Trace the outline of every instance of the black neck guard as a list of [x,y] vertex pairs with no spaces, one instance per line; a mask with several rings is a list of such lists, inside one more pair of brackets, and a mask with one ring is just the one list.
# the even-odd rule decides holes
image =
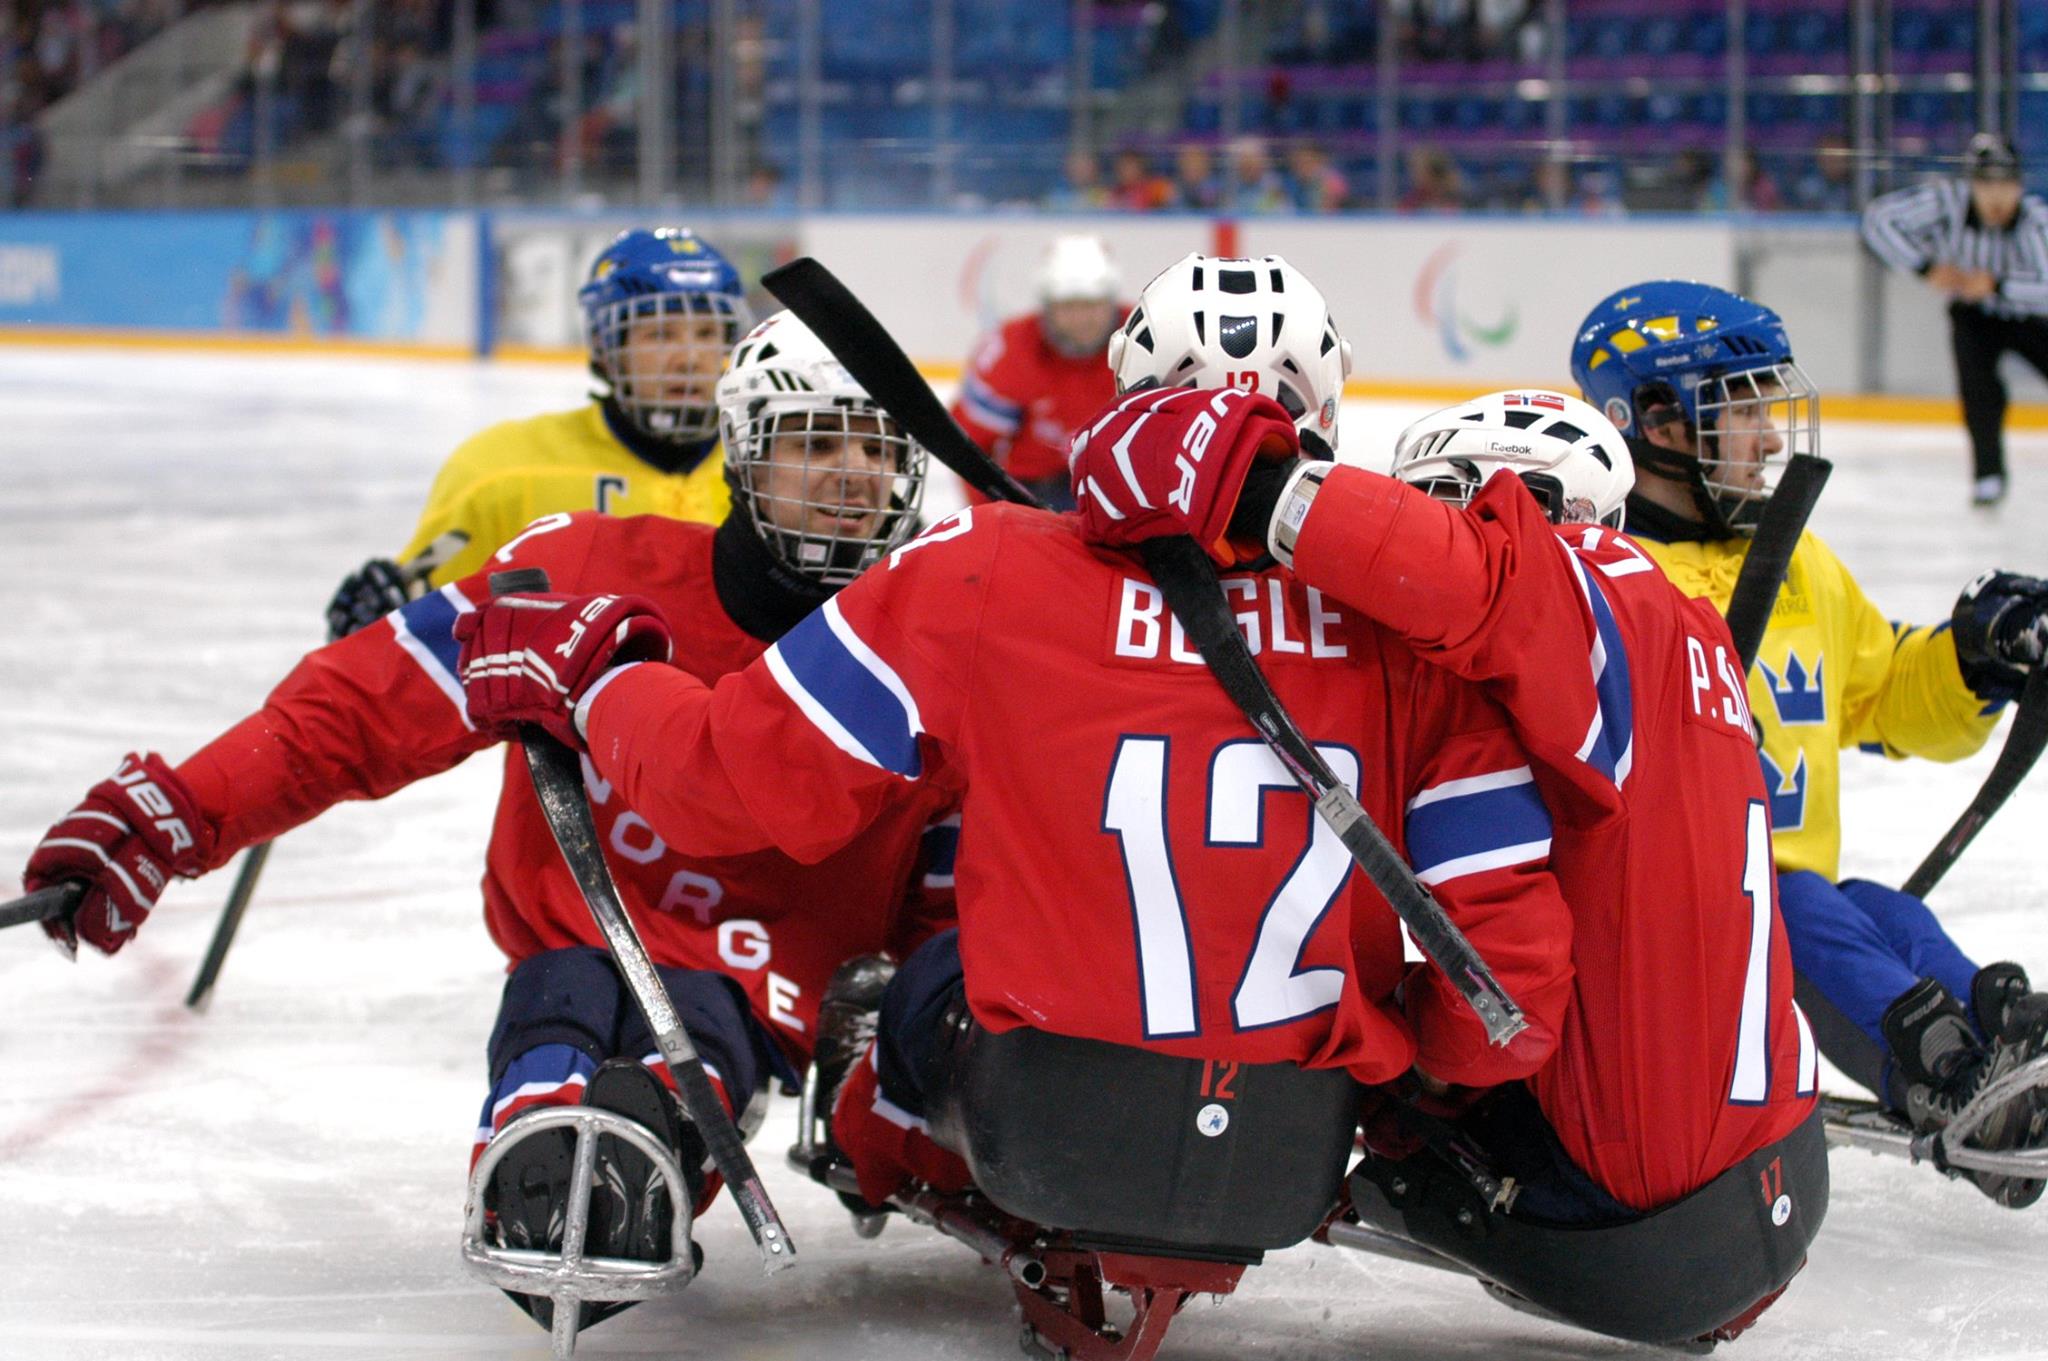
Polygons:
[[636,457],[666,474],[686,474],[698,467],[717,446],[718,441],[714,438],[687,445],[672,444],[657,440],[638,429],[611,396],[597,398],[605,422],[612,435]]
[[1691,541],[1705,542],[1745,537],[1731,522],[1705,482],[1704,470],[1698,459],[1633,436],[1625,439],[1637,469],[1638,481],[1650,476],[1686,488],[1696,513],[1691,519],[1653,503],[1635,491],[1628,496],[1626,521],[1629,533],[1666,542]]
[[751,636],[766,642],[776,641],[800,620],[834,594],[833,590],[784,566],[760,538],[746,512],[737,505],[713,536],[713,579],[717,597],[729,617]]

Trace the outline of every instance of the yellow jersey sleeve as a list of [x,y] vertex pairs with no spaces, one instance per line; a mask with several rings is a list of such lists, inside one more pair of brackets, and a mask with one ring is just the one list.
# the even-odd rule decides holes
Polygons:
[[1879,750],[1891,759],[1913,756],[1948,762],[1971,756],[1983,746],[1997,722],[1997,707],[1974,693],[1963,680],[1952,633],[1946,625],[1918,626],[1889,622],[1862,592],[1846,568],[1828,551],[1838,583],[1843,651],[1854,658],[1845,697],[1841,744]]
[[[1748,680],[1752,710],[1763,734],[1760,758],[1770,799],[1777,864],[1783,870],[1808,869],[1836,879],[1840,860],[1840,752],[1846,746],[1872,746],[1895,756],[1916,755],[1952,761],[1981,747],[1996,719],[1962,681],[1947,629],[1896,627],[1886,621],[1831,550],[1811,533],[1798,544]],[[1709,543],[1640,543],[1684,594],[1707,597],[1725,612],[1747,548],[1746,540]]]
[[620,515],[652,514],[704,523],[719,523],[729,511],[730,499],[723,472],[722,450],[715,450],[689,472],[667,474],[636,457],[611,434],[596,403],[578,409],[495,425],[459,445],[437,475],[419,522],[399,561],[409,563],[451,534],[458,547],[435,566],[428,580],[435,588],[480,570],[494,552],[541,515],[589,510]]

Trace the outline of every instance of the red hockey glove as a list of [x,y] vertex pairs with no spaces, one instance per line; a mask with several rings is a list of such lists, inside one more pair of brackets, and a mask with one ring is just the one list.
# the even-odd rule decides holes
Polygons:
[[76,913],[44,921],[44,932],[74,957],[79,938],[107,955],[119,951],[147,918],[172,875],[189,878],[201,874],[213,831],[199,817],[194,799],[184,782],[159,756],[129,754],[112,777],[93,786],[80,805],[54,824],[32,853],[21,880],[30,893],[74,880],[87,886]]
[[518,594],[495,598],[456,620],[455,635],[462,642],[459,663],[470,721],[480,730],[515,739],[518,724],[536,723],[574,750],[585,749],[572,717],[577,703],[608,668],[634,661],[668,661],[672,650],[672,633],[657,606],[643,597],[610,595]]
[[1252,530],[1232,534],[1232,520],[1249,473],[1258,459],[1289,460],[1299,451],[1298,435],[1286,413],[1273,399],[1236,389],[1169,389],[1123,396],[1074,440],[1070,452],[1071,473],[1085,540],[1124,549],[1156,537],[1190,535],[1226,568],[1265,553],[1263,520]]

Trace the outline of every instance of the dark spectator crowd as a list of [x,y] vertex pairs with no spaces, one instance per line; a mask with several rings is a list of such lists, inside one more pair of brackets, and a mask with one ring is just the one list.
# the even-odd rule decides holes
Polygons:
[[[517,201],[636,193],[646,71],[665,67],[673,81],[667,188],[688,197],[711,192],[710,130],[728,128],[737,146],[723,187],[740,205],[770,208],[1043,207],[1066,211],[1320,213],[1367,210],[1430,213],[1850,212],[1857,164],[1839,84],[1847,45],[1821,0],[1732,9],[1707,0],[1608,0],[1560,8],[1544,0],[1239,0],[1234,59],[1222,61],[1222,0],[1095,0],[1085,45],[1073,30],[1079,9],[1026,0],[981,0],[952,39],[953,96],[944,123],[932,110],[935,37],[928,0],[822,0],[812,123],[802,117],[795,0],[739,0],[727,38],[714,43],[704,7],[676,3],[673,60],[642,62],[639,0],[580,0],[573,34],[559,0],[476,0],[474,64],[458,71],[454,5],[433,0],[373,0],[361,35],[356,0],[255,0],[244,50],[210,99],[173,130],[177,171],[212,178],[223,199],[265,158],[309,196],[348,192],[345,166],[415,180],[395,197],[426,203],[455,195],[435,177],[475,168],[492,174],[484,194]],[[0,206],[56,206],[78,200],[36,191],[50,169],[43,114],[174,22],[224,0],[0,0]],[[1920,151],[1952,145],[1951,126],[1974,126],[1973,93],[1955,90],[1950,64],[1970,59],[1964,0],[1898,0],[1894,51],[1942,91],[1899,94],[1884,173],[1910,174]],[[1741,148],[1730,151],[1725,59],[1732,33],[1747,39],[1752,83]],[[808,126],[817,181],[798,184]],[[1390,44],[1399,79],[1389,88],[1380,58]],[[2048,6],[2039,43],[2048,58]]]

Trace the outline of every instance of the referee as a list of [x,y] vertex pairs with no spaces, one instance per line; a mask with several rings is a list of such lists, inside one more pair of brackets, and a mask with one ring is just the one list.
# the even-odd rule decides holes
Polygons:
[[1862,221],[1863,236],[1873,251],[1894,268],[1915,273],[1950,298],[1951,337],[1959,390],[1974,455],[1973,503],[1983,507],[2000,502],[2008,490],[2002,432],[2009,394],[1997,368],[2006,351],[2017,352],[2048,378],[2048,204],[2022,191],[2020,159],[2011,142],[1989,131],[1972,138],[1964,158],[1968,178],[1941,179],[1889,194],[1870,202]]

